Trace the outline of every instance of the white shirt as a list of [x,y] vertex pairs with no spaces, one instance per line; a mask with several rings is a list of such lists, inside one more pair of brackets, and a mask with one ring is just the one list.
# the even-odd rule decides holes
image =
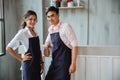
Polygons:
[[67,24],[69,23],[64,23],[60,22],[55,26],[51,25],[48,30],[49,34],[48,32],[48,35],[46,39],[46,42],[50,42],[51,46],[52,46],[50,35],[51,34],[57,32],[59,32],[61,40],[63,41],[65,45],[71,49],[76,46],[78,46],[78,42],[75,34],[71,26],[72,25]]
[[[30,37],[33,37],[30,31],[29,31],[28,27],[25,27],[24,29],[20,29],[17,34],[14,36],[14,38],[12,39],[7,46],[12,48],[12,49],[14,49],[14,50],[18,48],[21,42],[24,47],[25,50],[25,52],[28,50],[29,47],[29,39]],[[38,37],[38,34],[36,33]],[[36,31],[35,32],[36,32]]]

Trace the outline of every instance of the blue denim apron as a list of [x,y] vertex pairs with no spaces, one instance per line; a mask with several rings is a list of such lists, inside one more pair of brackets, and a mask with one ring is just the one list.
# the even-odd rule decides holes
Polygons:
[[33,38],[29,38],[29,48],[27,52],[25,53],[31,53],[29,54],[33,57],[32,58],[31,60],[24,61],[22,64],[23,78],[23,80],[41,80],[40,73],[41,68],[40,65],[40,54],[41,54],[39,41],[39,37],[31,37]]
[[45,80],[70,80],[69,69],[71,62],[71,49],[66,46],[63,42],[60,37],[59,32],[58,32],[51,34],[51,40],[53,45],[52,52],[52,61],[47,74]]

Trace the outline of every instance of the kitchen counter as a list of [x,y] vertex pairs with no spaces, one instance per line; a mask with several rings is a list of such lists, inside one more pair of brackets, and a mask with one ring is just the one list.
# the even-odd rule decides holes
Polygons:
[[112,46],[114,47],[110,46],[111,47],[107,46],[79,46],[78,49],[78,55],[94,55],[107,56],[120,56],[120,46]]

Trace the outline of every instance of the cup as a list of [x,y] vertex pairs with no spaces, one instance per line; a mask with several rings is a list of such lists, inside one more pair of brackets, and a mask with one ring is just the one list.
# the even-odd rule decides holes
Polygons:
[[74,5],[73,1],[69,2],[67,4],[68,7],[73,7]]

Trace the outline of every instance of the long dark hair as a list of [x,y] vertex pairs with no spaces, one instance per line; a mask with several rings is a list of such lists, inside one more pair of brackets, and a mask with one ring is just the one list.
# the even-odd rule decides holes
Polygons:
[[32,11],[33,10],[28,10],[23,17],[23,23],[22,21],[21,26],[23,29],[27,26],[26,25],[25,19],[32,15],[35,15],[37,20],[37,16],[36,12]]

